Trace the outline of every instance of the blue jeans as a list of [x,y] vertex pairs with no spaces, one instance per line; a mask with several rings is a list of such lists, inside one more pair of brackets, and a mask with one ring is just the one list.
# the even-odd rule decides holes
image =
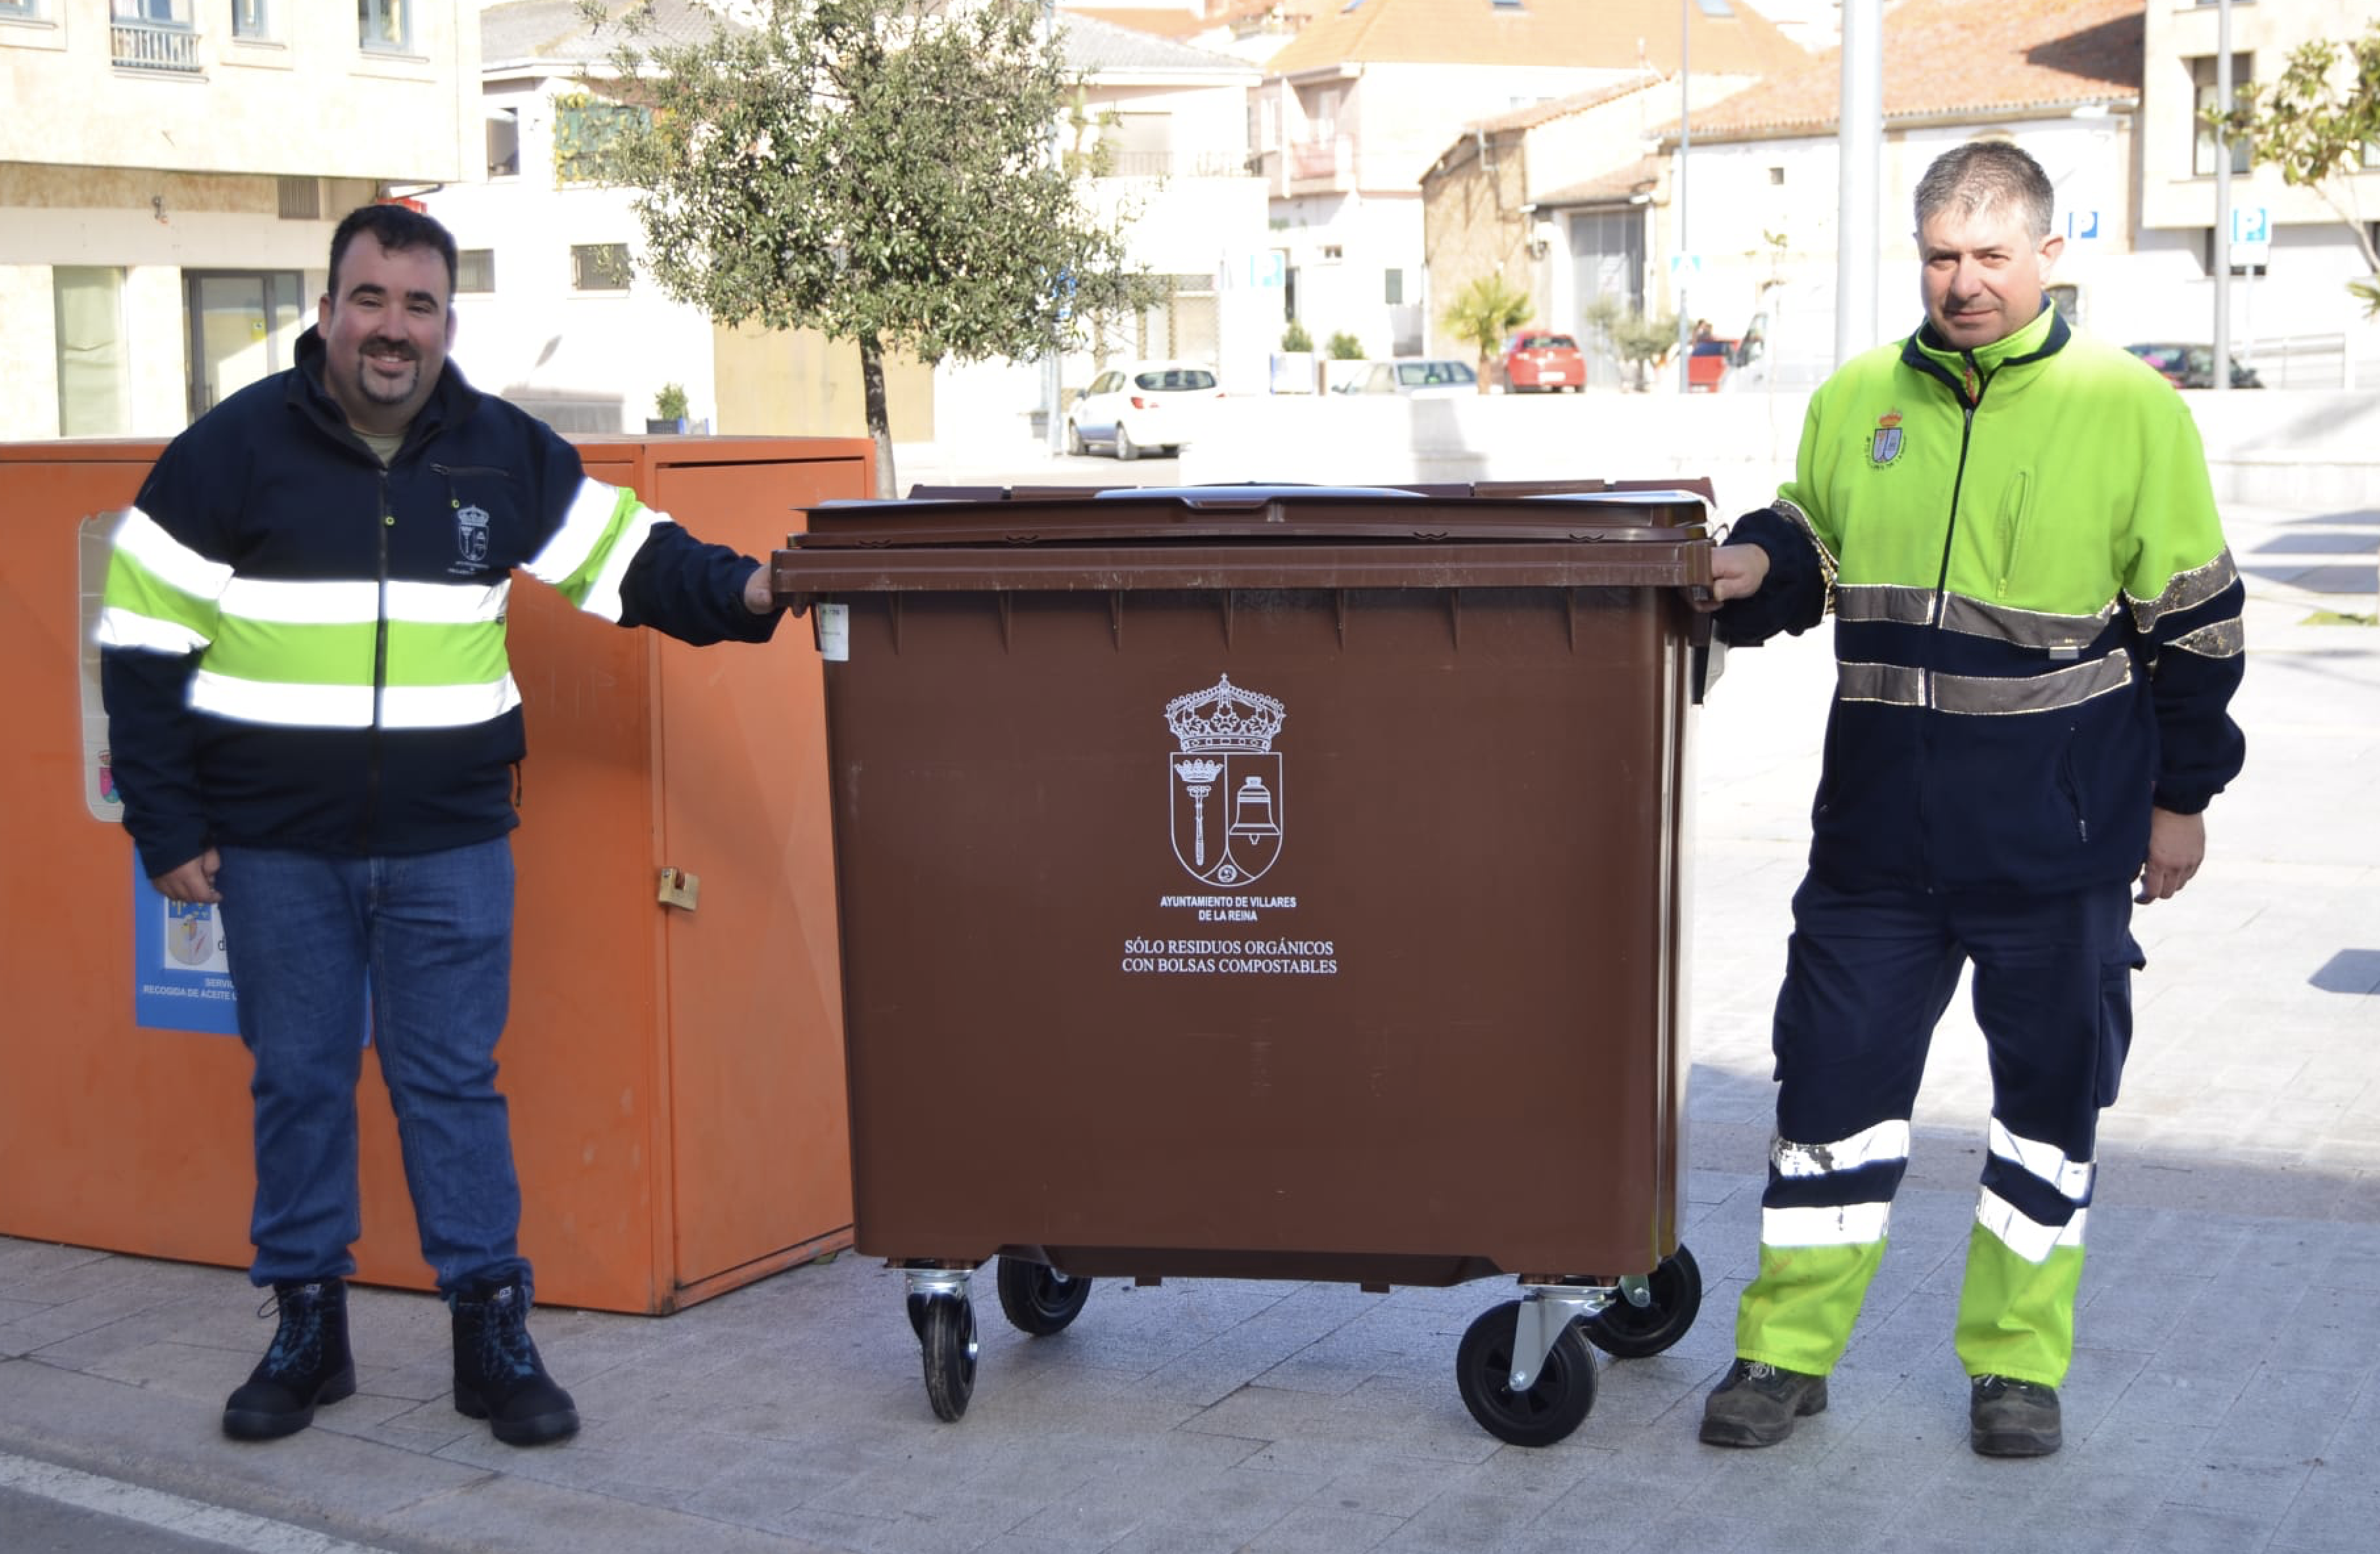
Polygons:
[[494,1049],[507,1014],[515,880],[508,838],[422,855],[354,858],[243,846],[221,846],[217,881],[242,1038],[253,1057],[255,1193],[251,1278],[258,1286],[352,1274],[351,1244],[361,1233],[355,1090],[360,1075],[368,986],[372,1039],[393,1105],[423,1255],[444,1294],[483,1279],[529,1278],[516,1244],[520,1203],[504,1099],[496,1091]]

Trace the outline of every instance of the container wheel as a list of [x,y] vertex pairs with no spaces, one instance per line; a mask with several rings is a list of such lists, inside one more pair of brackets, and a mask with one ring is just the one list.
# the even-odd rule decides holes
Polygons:
[[1614,1299],[1597,1317],[1583,1325],[1585,1340],[1616,1358],[1642,1358],[1666,1351],[1687,1333],[1698,1314],[1704,1290],[1698,1268],[1690,1251],[1682,1244],[1671,1257],[1663,1259],[1649,1277],[1650,1305],[1638,1308],[1622,1297]]
[[935,1295],[922,1298],[916,1318],[919,1327],[926,1390],[934,1413],[939,1419],[952,1423],[963,1417],[971,1398],[977,1370],[978,1337],[970,1302],[962,1296]]
[[1594,1355],[1574,1322],[1566,1328],[1547,1355],[1536,1379],[1525,1392],[1516,1393],[1509,1386],[1520,1303],[1510,1300],[1482,1314],[1467,1329],[1457,1354],[1457,1382],[1463,1402],[1483,1429],[1510,1444],[1530,1447],[1549,1446],[1568,1437],[1592,1410],[1597,1386]]
[[1087,1278],[1072,1278],[1047,1265],[1003,1257],[998,1262],[997,1285],[1002,1309],[1014,1327],[1032,1336],[1047,1336],[1062,1330],[1075,1320],[1087,1300],[1093,1281]]

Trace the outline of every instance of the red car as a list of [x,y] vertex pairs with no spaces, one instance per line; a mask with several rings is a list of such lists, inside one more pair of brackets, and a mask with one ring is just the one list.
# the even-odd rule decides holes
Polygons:
[[1571,334],[1544,332],[1525,332],[1515,335],[1503,357],[1502,370],[1510,392],[1580,392],[1585,383],[1585,366],[1575,340]]
[[1688,392],[1717,392],[1734,359],[1735,339],[1699,339],[1691,344],[1688,360]]

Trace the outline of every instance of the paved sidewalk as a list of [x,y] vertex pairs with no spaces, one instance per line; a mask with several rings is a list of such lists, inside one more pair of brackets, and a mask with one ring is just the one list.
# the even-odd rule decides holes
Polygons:
[[587,1422],[567,1446],[518,1452],[452,1410],[443,1308],[424,1295],[359,1289],[353,1313],[363,1390],[291,1440],[253,1447],[219,1436],[220,1407],[270,1333],[242,1273],[0,1239],[0,1548],[14,1551],[71,1503],[122,1548],[886,1551],[890,1554],[1141,1554],[1643,1550],[2369,1550],[2380,1518],[2380,628],[2302,625],[2316,608],[2369,613],[2380,515],[2241,511],[2230,515],[2234,549],[2251,583],[2248,772],[2211,812],[2209,865],[2185,895],[2139,913],[2138,1034],[2122,1099],[2107,1121],[2064,1452],[2041,1462],[1985,1462],[1966,1448],[1963,1380],[1949,1343],[1987,1094],[1973,1030],[1955,1011],[1937,1041],[1888,1257],[1825,1413],[1769,1451],[1719,1452],[1695,1442],[1701,1395],[1730,1357],[1732,1303],[1752,1269],[1767,1129],[1767,1020],[1803,845],[1830,666],[1819,639],[1734,653],[1698,728],[1689,1242],[1708,1284],[1701,1321],[1665,1355],[1602,1365],[1598,1403],[1573,1437],[1538,1451],[1502,1446],[1472,1423],[1452,1383],[1463,1329],[1511,1288],[1501,1280],[1445,1291],[1183,1280],[1148,1290],[1103,1281],[1068,1332],[1035,1341],[1010,1329],[983,1289],[983,1355],[972,1410],[947,1427],[929,1413],[898,1277],[855,1255],[791,1270],[663,1320],[543,1310],[535,1331]]

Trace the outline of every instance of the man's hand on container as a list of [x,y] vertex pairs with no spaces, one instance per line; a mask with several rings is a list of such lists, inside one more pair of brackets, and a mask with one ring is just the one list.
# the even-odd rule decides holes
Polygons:
[[1757,545],[1739,544],[1719,546],[1712,552],[1712,585],[1707,598],[1694,601],[1696,609],[1706,612],[1718,610],[1727,601],[1752,596],[1762,586],[1770,565],[1767,552]]
[[220,866],[219,854],[211,846],[205,853],[162,875],[152,878],[152,884],[163,895],[176,902],[215,904],[222,899],[214,887],[214,880]]
[[2169,898],[2180,892],[2198,871],[2206,850],[2204,814],[2180,814],[2160,807],[2152,809],[2152,824],[2147,856],[2141,869],[2135,903],[2146,904]]
[[770,614],[776,607],[771,588],[771,566],[765,558],[747,579],[744,592],[744,601],[748,610],[755,614]]

